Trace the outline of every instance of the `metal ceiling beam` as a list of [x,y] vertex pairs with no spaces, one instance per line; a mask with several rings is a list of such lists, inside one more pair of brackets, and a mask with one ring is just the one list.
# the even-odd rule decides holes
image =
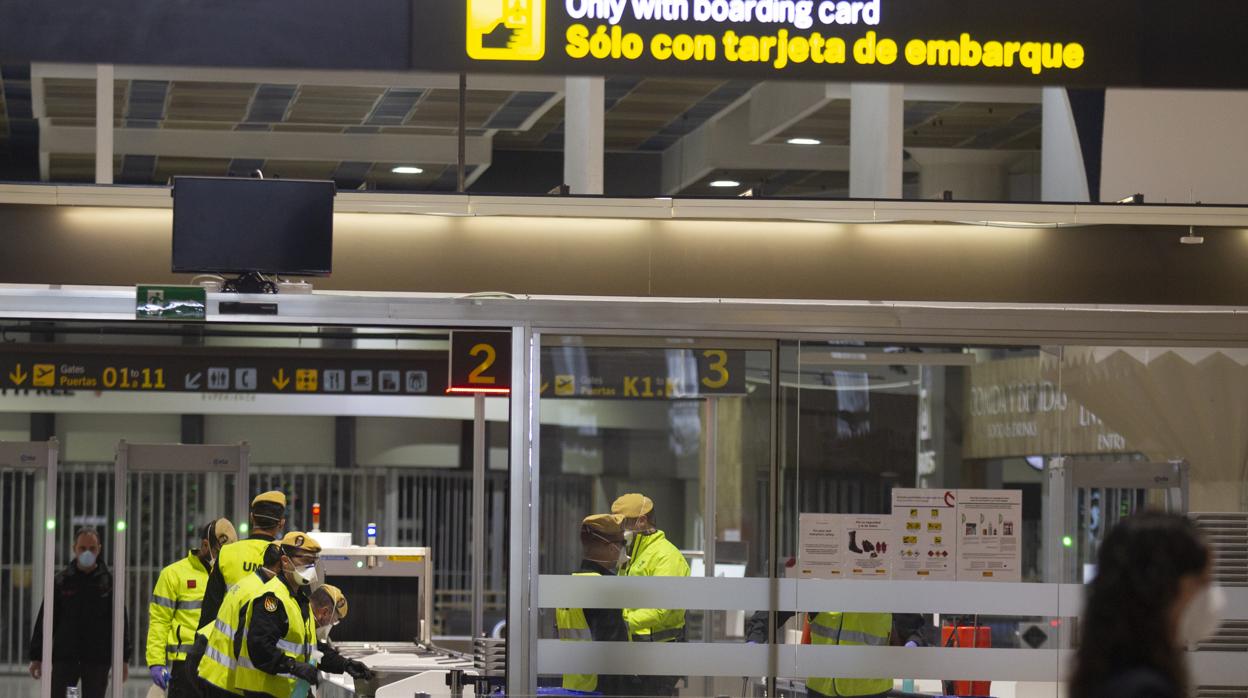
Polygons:
[[792,146],[785,144],[757,144],[752,141],[754,111],[751,100],[694,130],[663,153],[663,169],[662,190],[668,194],[676,194],[717,170],[776,170],[847,171],[849,167],[848,146]]
[[972,103],[1007,103],[1040,104],[1042,100],[1042,88],[982,86],[950,86],[929,84],[905,85],[905,101],[967,102]]
[[[806,83],[762,82],[742,100],[731,105],[664,151],[662,190],[668,194],[678,193],[716,170],[777,170],[848,171],[848,148],[836,146],[790,146],[786,144],[764,144],[768,140],[814,113],[831,101],[850,98],[850,85],[843,83]],[[1042,92],[1037,88],[1017,88],[908,85],[904,88],[906,101],[997,103],[1040,103]],[[916,171],[916,163],[906,161],[904,171]]]
[[755,144],[763,143],[814,113],[834,99],[849,99],[849,85],[840,83],[763,82],[755,88],[748,103],[749,113],[749,142]]
[[[41,64],[31,64],[31,81],[32,115],[38,125],[41,134],[44,133],[49,123],[46,113],[46,98],[44,82],[44,77]],[[47,182],[50,178],[50,153],[44,148],[42,136],[40,142],[38,162],[40,181]]]
[[[345,134],[165,129],[123,129],[115,129],[115,152],[127,155],[142,155],[211,158],[241,158],[328,161],[413,162],[433,164],[455,164],[458,157],[458,144],[454,136],[392,134]],[[88,154],[95,152],[95,129],[86,127],[46,126],[41,133],[41,150],[49,153]],[[467,137],[466,163],[472,166],[490,164],[492,155],[492,139],[488,137]]]
[[[419,88],[458,90],[458,75],[426,72],[348,71],[290,69],[230,68],[175,66],[148,66],[116,65],[117,80],[158,80],[200,82],[305,84],[323,86]],[[472,90],[507,91],[541,91],[563,93],[564,83],[561,77],[524,76],[488,74],[469,74],[467,87]],[[33,63],[32,80],[36,68],[43,77],[94,79],[94,66],[85,64]]]

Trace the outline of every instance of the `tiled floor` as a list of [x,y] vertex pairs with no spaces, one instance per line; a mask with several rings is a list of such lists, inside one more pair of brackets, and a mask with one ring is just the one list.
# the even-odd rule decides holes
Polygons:
[[[18,675],[11,674],[7,675],[0,674],[0,698],[38,698],[39,683],[26,674]],[[145,669],[132,670],[131,680],[127,681],[123,692],[125,698],[146,698],[148,690],[152,684],[148,678]],[[136,676],[135,671],[142,672]]]

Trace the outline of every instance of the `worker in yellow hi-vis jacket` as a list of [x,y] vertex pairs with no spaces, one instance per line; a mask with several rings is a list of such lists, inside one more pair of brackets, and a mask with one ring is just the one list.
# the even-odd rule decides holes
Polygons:
[[203,526],[199,548],[189,551],[186,557],[164,568],[158,577],[149,607],[149,622],[146,651],[146,660],[154,684],[165,690],[170,698],[199,698],[198,681],[185,671],[187,655],[193,644],[210,570],[221,547],[237,540],[236,530],[228,519],[219,518]]

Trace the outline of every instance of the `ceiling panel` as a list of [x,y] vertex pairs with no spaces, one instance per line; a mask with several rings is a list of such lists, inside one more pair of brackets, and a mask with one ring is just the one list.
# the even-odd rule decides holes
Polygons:
[[529,149],[539,149],[549,134],[563,122],[564,114],[562,102],[547,111],[526,131],[500,131],[494,138],[495,147],[506,150]]
[[205,122],[210,121],[237,123],[243,119],[256,88],[255,83],[193,82],[177,81],[170,85],[168,101],[167,120],[179,121]]
[[337,134],[343,133],[345,127],[341,125],[326,124],[318,123],[279,123],[273,125],[271,130],[275,132],[293,132],[314,133]]
[[850,129],[850,100],[833,100],[805,118],[785,129],[768,142],[783,143],[792,138],[815,138],[825,145],[848,145]]
[[[50,178],[54,181],[83,182],[95,182],[95,158],[93,154],[55,154],[49,154],[49,168]],[[117,154],[114,158],[114,175],[120,174],[124,157]]]
[[[173,130],[243,130],[334,135],[362,133],[454,137],[458,123],[458,90],[244,82],[122,81],[115,83],[117,127],[124,128],[158,127]],[[699,79],[614,77],[604,83],[606,149],[613,151],[662,151],[748,93],[755,82]],[[947,101],[906,101],[904,143],[907,147],[1040,149],[1040,105]],[[524,132],[518,129],[553,98],[554,92],[471,90],[466,94],[468,135],[493,134],[495,148],[511,150],[563,149],[565,111],[559,104],[547,109]],[[443,189],[453,186],[454,168],[428,165],[421,175],[394,175],[388,163],[299,161],[292,152],[283,160],[264,162],[241,152],[232,167],[241,173],[263,164],[266,172],[301,178],[338,178],[349,188],[361,183],[385,189]],[[684,193],[723,196],[735,193],[706,186],[715,177],[741,180],[744,189],[762,182],[765,194],[783,196],[845,196],[848,176],[843,172],[745,170],[710,175]],[[51,78],[44,80],[47,116],[53,125],[94,126],[95,80]],[[125,177],[163,182],[172,174],[226,174],[233,165],[227,159],[147,157],[118,153],[118,167]],[[848,145],[850,126],[850,101],[834,100],[775,135],[770,142],[781,143],[792,137],[815,138],[828,145]],[[88,181],[94,176],[93,159],[85,155],[55,155],[52,177]],[[0,140],[13,124],[8,87],[0,80]]]
[[161,127],[166,129],[181,130],[232,130],[235,126],[232,122],[220,121],[194,121],[172,120],[166,120],[161,123]]
[[[419,103],[415,105],[405,125],[412,126],[456,129],[458,125],[459,94],[457,90],[443,89],[437,89],[429,91]],[[482,128],[495,112],[501,108],[512,93],[480,90],[468,90],[466,96],[466,122],[469,128]]]
[[158,157],[154,173],[154,179],[158,182],[162,183],[174,176],[180,175],[191,176],[223,176],[227,175],[230,159],[178,157]]
[[263,166],[263,171],[266,177],[270,178],[279,177],[285,179],[330,179],[339,165],[339,161],[307,161],[285,160],[267,160]]
[[421,165],[424,171],[420,174],[414,175],[402,175],[391,172],[392,168],[399,165],[409,165],[413,163],[375,163],[366,176],[366,179],[380,189],[394,189],[421,190],[429,188],[440,178],[448,166],[442,165]]
[[[46,78],[44,82],[45,115],[50,117],[88,118],[94,120],[95,114],[95,79]],[[125,110],[128,81],[117,81],[114,87],[114,118],[123,117]]]
[[346,124],[357,125],[363,123],[385,91],[382,87],[352,87],[338,86],[332,87],[303,85],[299,90],[287,114],[287,121],[291,123],[336,124]]
[[[918,124],[907,124],[903,145],[910,147],[963,148],[971,147],[982,148],[1001,147],[1004,143],[980,139],[981,134],[1003,128],[1023,115],[1036,110],[1038,105],[1010,103],[938,103],[941,107],[931,110],[931,115]],[[910,111],[912,102],[906,107]],[[1003,137],[1002,141],[1011,140]]]
[[606,148],[612,150],[631,150],[639,147],[674,121],[678,119],[723,83],[717,80],[646,79],[642,81],[626,94],[617,100],[605,116]]

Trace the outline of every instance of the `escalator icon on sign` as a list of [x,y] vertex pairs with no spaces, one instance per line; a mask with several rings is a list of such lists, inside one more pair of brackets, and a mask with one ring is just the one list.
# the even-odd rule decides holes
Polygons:
[[543,57],[545,52],[545,0],[467,0],[466,50],[470,58],[477,60],[537,61]]

